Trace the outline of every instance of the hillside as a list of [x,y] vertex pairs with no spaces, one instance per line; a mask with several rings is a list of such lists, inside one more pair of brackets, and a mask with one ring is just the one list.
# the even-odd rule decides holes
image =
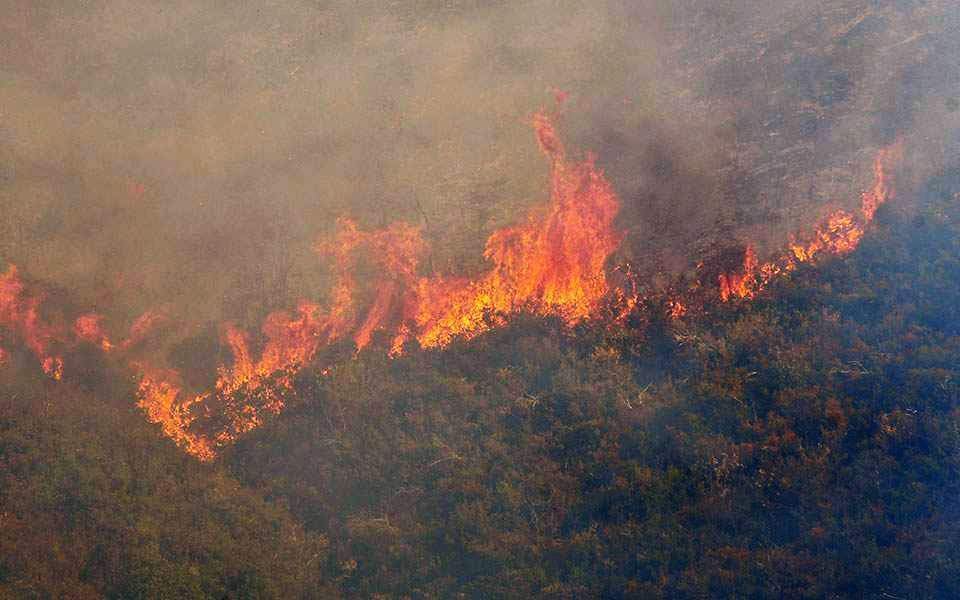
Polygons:
[[329,597],[319,580],[316,565],[324,559],[327,544],[321,537],[307,533],[284,508],[243,487],[219,467],[202,466],[176,448],[129,402],[134,390],[132,385],[113,398],[54,383],[20,372],[14,381],[0,381],[0,598],[54,598],[73,599],[118,598],[248,598]]
[[859,248],[848,256],[801,268],[775,281],[755,299],[707,305],[700,316],[612,326],[596,323],[569,330],[560,320],[531,316],[442,350],[415,350],[393,360],[376,349],[300,372],[282,413],[239,440],[211,465],[185,455],[129,405],[133,385],[91,390],[26,375],[2,384],[0,596],[19,598],[133,598],[452,597],[485,598],[555,597],[853,597],[946,598],[959,596],[960,398],[960,213],[956,172],[932,180],[915,215],[885,207]]
[[753,301],[713,306],[706,317],[649,323],[648,328],[582,328],[572,333],[548,319],[524,318],[474,341],[390,360],[375,352],[299,379],[296,396],[278,418],[240,441],[222,460],[241,481],[287,503],[308,530],[328,536],[331,551],[321,575],[351,597],[670,597],[852,597],[947,598],[959,596],[960,413],[957,366],[960,362],[960,188],[955,174],[933,179],[916,216],[882,209],[876,226],[854,254],[782,277]]
[[5,0],[0,21],[0,599],[209,599],[843,598],[960,598],[960,71],[960,11],[955,0],[453,0],[206,2]]

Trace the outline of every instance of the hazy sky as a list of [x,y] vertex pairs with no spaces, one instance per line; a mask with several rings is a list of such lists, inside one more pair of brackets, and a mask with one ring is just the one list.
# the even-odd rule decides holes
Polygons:
[[329,1],[218,2],[125,0],[60,2],[0,0],[0,259],[18,263],[31,275],[64,287],[77,302],[122,318],[163,302],[196,319],[239,318],[325,293],[324,269],[310,247],[343,214],[373,228],[401,218],[421,225],[435,248],[430,265],[441,270],[477,269],[484,237],[546,197],[546,167],[529,128],[530,114],[542,107],[553,108],[556,89],[570,93],[560,125],[573,146],[595,151],[624,200],[623,226],[631,232],[624,253],[669,261],[716,223],[730,218],[752,231],[791,231],[827,202],[850,202],[867,176],[870,156],[906,122],[914,130],[955,131],[957,76],[943,71],[956,63],[957,19],[946,2],[614,1]]

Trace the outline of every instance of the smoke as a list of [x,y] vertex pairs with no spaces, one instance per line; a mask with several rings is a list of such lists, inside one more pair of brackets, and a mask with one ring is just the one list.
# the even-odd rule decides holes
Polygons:
[[369,228],[404,219],[421,227],[433,250],[424,267],[443,274],[480,272],[485,237],[545,198],[548,168],[529,129],[530,116],[564,91],[562,126],[572,147],[592,149],[623,200],[620,224],[628,233],[620,256],[654,273],[683,270],[716,238],[745,237],[772,246],[836,206],[853,207],[870,181],[872,156],[894,138],[903,138],[917,178],[956,147],[960,20],[948,1],[600,1],[533,0],[526,2],[427,0],[245,3],[129,0],[74,3],[0,0],[0,256],[36,278],[63,286],[78,305],[102,313],[114,328],[157,306],[195,327],[226,318],[251,327],[269,310],[294,306],[298,297],[327,300],[330,274],[311,247],[344,214]]

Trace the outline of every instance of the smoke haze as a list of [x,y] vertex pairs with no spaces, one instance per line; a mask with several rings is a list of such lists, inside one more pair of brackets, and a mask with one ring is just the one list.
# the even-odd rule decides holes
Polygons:
[[0,27],[0,259],[18,264],[30,276],[61,286],[74,302],[119,324],[160,305],[194,326],[227,317],[249,327],[271,310],[290,306],[298,298],[327,299],[328,273],[311,247],[344,214],[370,229],[401,220],[420,225],[433,250],[425,264],[436,273],[473,273],[481,269],[485,237],[546,198],[547,165],[528,126],[532,113],[564,94],[562,127],[571,147],[594,151],[623,201],[619,224],[628,233],[620,255],[652,273],[684,270],[711,240],[727,235],[775,245],[834,206],[853,206],[871,178],[871,156],[894,139],[905,138],[908,156],[901,179],[919,178],[956,148],[960,18],[948,2],[875,1],[811,2],[708,1],[494,2],[445,1],[204,3],[134,0],[70,3],[3,0]]

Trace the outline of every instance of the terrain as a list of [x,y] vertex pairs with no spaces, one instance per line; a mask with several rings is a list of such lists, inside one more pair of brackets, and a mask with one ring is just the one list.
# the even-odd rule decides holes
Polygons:
[[526,597],[951,597],[957,595],[960,444],[958,378],[960,283],[960,178],[955,171],[931,179],[915,215],[884,206],[863,242],[852,254],[795,270],[754,297],[705,307],[705,316],[611,326],[570,327],[556,318],[527,315],[474,339],[391,358],[372,348],[330,367],[303,369],[286,397],[287,408],[229,448],[214,463],[198,463],[143,420],[128,400],[133,387],[97,393],[28,373],[3,383],[0,590],[11,597]]
[[632,0],[493,2],[434,0],[227,3],[0,0],[0,359],[0,598],[960,598],[960,93],[960,11],[947,0]]

